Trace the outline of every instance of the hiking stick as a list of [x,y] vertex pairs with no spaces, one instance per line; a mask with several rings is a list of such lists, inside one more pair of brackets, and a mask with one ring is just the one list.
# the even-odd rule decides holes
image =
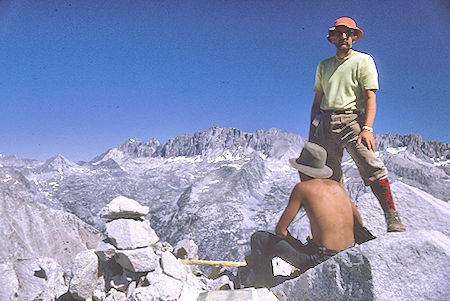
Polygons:
[[201,260],[197,260],[189,259],[191,260],[185,259],[179,259],[182,264],[189,265],[205,265],[218,266],[235,267],[246,266],[247,264],[246,262],[242,262],[224,261],[219,261]]

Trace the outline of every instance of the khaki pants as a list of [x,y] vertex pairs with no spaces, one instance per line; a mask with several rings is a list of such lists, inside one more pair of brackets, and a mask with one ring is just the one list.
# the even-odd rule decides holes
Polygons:
[[357,166],[365,185],[367,186],[380,179],[387,176],[387,171],[382,161],[362,143],[356,145],[357,138],[361,130],[361,125],[364,121],[364,117],[351,111],[335,113],[328,111],[324,111],[321,116],[320,122],[311,141],[320,145],[327,150],[327,164],[333,171],[332,179],[342,183],[342,170],[341,165],[344,148],[352,158]]

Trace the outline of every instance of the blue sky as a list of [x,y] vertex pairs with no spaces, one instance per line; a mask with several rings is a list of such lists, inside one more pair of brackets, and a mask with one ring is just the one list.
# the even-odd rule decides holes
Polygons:
[[450,63],[449,52],[450,6],[447,1],[430,0],[364,1],[121,1],[66,0],[48,1],[17,1],[0,0],[0,154],[43,160],[59,153],[74,161],[83,160],[87,161],[132,137],[145,141],[154,137],[164,142],[181,134],[189,134],[215,126],[232,127],[248,132],[260,129],[278,128],[286,132],[307,135],[316,66],[322,60],[335,54],[334,46],[325,39],[327,30],[339,16],[353,17],[364,32],[363,38],[354,45],[354,49],[371,54],[379,71],[380,89],[377,94],[378,108],[374,126],[376,133],[420,133],[425,140],[449,142],[450,88]]

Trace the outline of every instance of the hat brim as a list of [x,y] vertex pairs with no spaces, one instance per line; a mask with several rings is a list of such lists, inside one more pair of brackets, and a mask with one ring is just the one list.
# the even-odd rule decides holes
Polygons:
[[[360,29],[356,27],[357,28],[354,28],[346,26],[346,27],[350,28],[356,31],[356,36],[353,40],[353,42],[357,42],[358,41],[362,38],[363,34],[363,31]],[[334,27],[329,28],[327,38],[328,41],[332,43],[331,39],[330,41],[331,32],[335,30],[336,28],[336,26]],[[345,26],[346,25],[339,25],[341,26]]]
[[322,168],[315,168],[297,163],[297,158],[290,158],[289,161],[290,165],[304,174],[313,178],[319,178],[324,179],[328,178],[332,176],[333,172],[331,168],[327,166],[325,166]]

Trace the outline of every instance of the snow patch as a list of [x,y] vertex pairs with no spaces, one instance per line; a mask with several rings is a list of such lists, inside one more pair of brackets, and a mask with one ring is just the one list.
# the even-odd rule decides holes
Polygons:
[[407,147],[399,147],[397,148],[389,147],[385,150],[389,153],[393,154],[397,154],[406,150]]
[[438,161],[433,163],[433,166],[443,166],[449,164],[450,164],[450,160],[445,160],[447,161]]
[[180,156],[176,157],[172,157],[167,159],[166,162],[170,163],[171,162],[189,163],[202,162],[203,160],[200,156],[190,157],[183,156]]

